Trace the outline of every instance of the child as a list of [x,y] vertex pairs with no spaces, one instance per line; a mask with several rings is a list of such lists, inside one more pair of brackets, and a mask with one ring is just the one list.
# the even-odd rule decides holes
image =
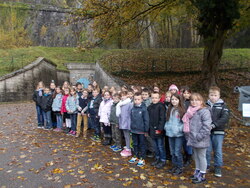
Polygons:
[[119,117],[119,127],[123,132],[125,138],[126,146],[122,152],[121,153],[120,152],[121,156],[127,157],[133,155],[131,154],[130,141],[130,131],[131,119],[131,115],[130,117],[132,106],[131,100],[132,99],[128,98],[128,92],[126,91],[122,91],[121,94],[121,101],[117,104],[116,113],[117,117]]
[[134,163],[139,160],[137,164],[137,166],[141,167],[145,165],[146,149],[146,144],[145,135],[147,135],[149,128],[149,117],[146,105],[142,102],[142,95],[139,93],[135,93],[134,98],[134,105],[131,111],[131,130],[133,143],[133,147],[135,155],[129,161],[129,163]]
[[172,161],[173,167],[168,171],[174,175],[178,175],[182,173],[183,163],[182,149],[183,143],[183,135],[184,137],[182,118],[185,112],[185,109],[183,104],[182,97],[176,93],[174,93],[171,97],[171,102],[168,109],[166,119],[165,127],[166,135],[168,136],[171,155],[172,157]]
[[40,82],[38,82],[36,89],[34,92],[33,96],[33,100],[36,104],[37,119],[38,123],[38,128],[42,128],[44,125],[44,120],[43,118],[41,106],[40,107],[39,100],[40,102],[39,98],[41,98],[43,94],[44,84],[41,80]]
[[69,88],[65,87],[63,91],[63,96],[62,100],[61,113],[63,116],[63,121],[66,125],[66,129],[65,131],[66,133],[70,132],[71,124],[71,122],[69,114],[67,113],[66,104],[67,99],[69,96]]
[[94,135],[91,139],[94,141],[98,142],[102,141],[100,139],[100,133],[101,133],[99,120],[98,113],[100,104],[102,100],[101,95],[100,97],[99,91],[98,89],[94,89],[92,93],[93,97],[89,102],[88,105],[88,117],[90,117],[91,123],[95,131]]
[[53,130],[60,133],[62,130],[62,125],[63,123],[61,111],[62,101],[63,96],[62,93],[62,88],[58,86],[59,87],[56,87],[55,91],[55,95],[52,106],[52,110],[56,116],[57,128]]
[[122,151],[121,145],[122,139],[121,134],[121,130],[119,128],[119,120],[117,116],[116,115],[116,107],[117,105],[120,101],[120,95],[117,93],[116,92],[113,96],[113,103],[111,107],[110,118],[110,122],[112,130],[112,137],[114,144],[115,145],[110,146],[110,150],[111,148],[114,152],[118,152]]
[[77,105],[78,112],[77,119],[77,126],[76,137],[79,137],[81,133],[82,127],[82,121],[83,123],[83,136],[85,140],[87,136],[88,121],[88,117],[86,111],[87,113],[88,105],[88,92],[85,88],[82,92],[82,95],[78,98]]
[[151,103],[150,93],[149,90],[146,88],[145,88],[142,90],[142,94],[143,102],[146,106],[147,108]]
[[166,113],[164,105],[160,102],[160,94],[156,92],[155,92],[151,94],[152,103],[151,104],[148,108],[149,116],[149,130],[150,136],[153,140],[154,144],[155,156],[155,161],[150,165],[154,166],[159,169],[164,167],[166,163],[166,155],[164,147],[164,135],[163,133],[165,121],[165,113]]
[[160,93],[160,87],[155,83],[154,82],[153,88],[153,92],[158,93],[160,94],[160,96],[160,102],[164,103],[165,99],[165,95],[163,94],[161,94]]
[[[166,159],[169,161],[171,161],[172,158],[169,145],[169,140],[168,135],[167,137],[165,133],[164,136],[165,134],[165,143],[166,155]],[[170,91],[167,91],[165,94],[165,99],[164,104],[167,112],[169,106],[171,102],[170,103],[171,97],[172,95]]]
[[52,103],[53,101],[52,96],[50,92],[50,89],[49,88],[45,88],[44,90],[44,94],[43,95],[40,99],[40,103],[42,110],[43,117],[44,121],[46,124],[45,126],[44,124],[44,129],[47,130],[51,130],[52,128],[51,112],[52,110]]
[[[50,84],[50,89],[53,101],[54,99],[54,98],[56,95],[56,90],[55,92],[56,86],[56,85],[53,79]],[[57,126],[56,115],[52,109],[51,116],[52,124],[53,128],[56,128]]]
[[172,95],[179,92],[179,91],[178,87],[174,84],[173,84],[169,87],[169,91],[170,91]]
[[186,109],[187,110],[190,105],[190,101],[191,91],[189,87],[183,87],[182,95],[184,99],[185,110]]
[[208,148],[206,156],[208,165],[208,169],[210,167],[211,153],[213,149],[214,154],[214,158],[215,174],[213,174],[217,177],[222,177],[221,168],[223,164],[223,154],[222,149],[223,141],[225,133],[224,131],[225,129],[225,125],[228,123],[229,119],[229,111],[225,103],[221,98],[220,100],[220,88],[216,87],[211,87],[209,90],[209,99],[207,102],[207,106],[208,106],[211,113],[212,121],[212,126],[210,147]]
[[91,100],[93,96],[92,93],[94,88],[92,84],[88,84],[88,89],[87,87],[88,95],[88,99]]
[[200,94],[196,93],[193,93],[190,98],[190,102],[191,104],[188,109],[182,120],[183,120],[184,124],[184,128],[183,131],[185,132],[187,139],[187,145],[192,147],[193,152],[193,156],[195,163],[195,171],[193,175],[191,178],[195,184],[204,182],[206,180],[205,177],[206,170],[207,166],[206,155],[206,151],[209,146],[210,142],[210,133],[212,120],[211,119],[211,115],[209,111],[205,106],[203,98]]
[[70,95],[67,99],[66,104],[66,109],[68,114],[69,114],[71,122],[71,132],[70,130],[69,135],[76,136],[76,129],[77,113],[77,108],[78,96],[75,89],[71,88],[70,91]]
[[128,89],[127,93],[128,91],[128,97],[131,101],[132,103],[133,101],[134,92],[133,89]]
[[64,81],[62,88],[64,91],[66,88],[70,88],[70,83],[68,81]]
[[81,98],[83,86],[82,83],[78,82],[76,84],[76,92],[79,98],[80,96]]
[[102,125],[104,132],[104,142],[101,144],[106,145],[110,145],[111,143],[111,136],[112,136],[111,132],[111,128],[110,121],[109,122],[111,107],[113,103],[113,100],[111,98],[111,93],[109,91],[105,91],[103,100],[100,105],[98,115],[100,118],[100,122]]
[[[189,166],[191,164],[192,160],[192,147],[188,146],[187,145],[187,141],[185,137],[184,137],[183,141],[184,155],[184,166]],[[191,91],[189,88],[190,87],[184,86],[186,87],[182,87],[182,95],[184,99],[184,104],[186,111],[190,105],[190,101]]]

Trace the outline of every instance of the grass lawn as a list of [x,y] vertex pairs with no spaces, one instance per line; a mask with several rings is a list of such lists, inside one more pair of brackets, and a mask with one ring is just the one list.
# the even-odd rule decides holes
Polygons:
[[94,63],[105,51],[105,50],[97,48],[95,49],[83,52],[75,48],[65,47],[28,47],[30,48],[8,49],[0,49],[0,76],[2,76],[16,70],[20,69],[24,66],[27,65],[32,62],[38,57],[44,57],[52,61],[56,64],[57,64],[57,68],[61,70],[66,70],[65,63],[74,62],[79,62]]

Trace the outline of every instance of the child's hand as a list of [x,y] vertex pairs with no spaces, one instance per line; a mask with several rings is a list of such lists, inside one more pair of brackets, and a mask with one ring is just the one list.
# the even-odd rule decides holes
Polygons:
[[81,111],[83,109],[80,107],[79,106],[78,111]]
[[90,114],[86,115],[89,117],[90,117]]

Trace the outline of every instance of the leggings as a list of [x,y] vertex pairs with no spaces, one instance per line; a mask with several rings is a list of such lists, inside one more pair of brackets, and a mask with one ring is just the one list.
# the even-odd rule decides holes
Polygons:
[[126,129],[123,129],[123,132],[125,139],[127,149],[130,149],[130,131]]
[[207,163],[206,156],[206,152],[207,148],[193,148],[193,157],[195,162],[195,166],[197,170],[200,170],[200,172],[205,173],[206,173]]

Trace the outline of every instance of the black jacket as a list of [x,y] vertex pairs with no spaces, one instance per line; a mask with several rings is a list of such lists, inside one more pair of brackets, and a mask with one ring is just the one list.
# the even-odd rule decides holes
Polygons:
[[[96,115],[97,117],[98,113],[100,104],[102,102],[102,98],[100,94],[98,95],[97,96],[94,100],[93,98],[89,101],[88,106],[88,113],[92,115]],[[91,102],[93,99],[93,108],[90,108]]]
[[[159,103],[155,104],[152,103],[148,108],[149,116],[149,127],[150,135],[152,138],[161,136],[165,135],[163,133],[165,122],[166,122],[166,110],[164,104],[163,105],[160,101]],[[157,130],[160,130],[162,133],[160,134],[155,134],[156,129]]]
[[212,121],[212,123],[213,129],[210,131],[214,134],[224,134],[225,127],[229,120],[229,110],[226,105],[222,99],[220,99],[216,102],[218,103],[212,104],[208,99],[207,103],[207,107],[208,106],[211,113]]
[[147,109],[145,104],[143,103],[139,106],[134,105],[131,111],[131,132],[137,134],[139,134],[148,133],[149,127],[149,117]]
[[[40,99],[38,99],[42,97],[40,96],[39,95],[39,91],[37,90],[35,90],[32,98],[33,100],[36,104],[37,105],[41,106],[40,105],[39,103]],[[43,90],[42,93],[43,95]]]
[[48,96],[43,95],[43,96],[39,98],[39,104],[41,107],[43,111],[47,112],[52,110],[52,107],[53,99],[51,94],[47,95]]

